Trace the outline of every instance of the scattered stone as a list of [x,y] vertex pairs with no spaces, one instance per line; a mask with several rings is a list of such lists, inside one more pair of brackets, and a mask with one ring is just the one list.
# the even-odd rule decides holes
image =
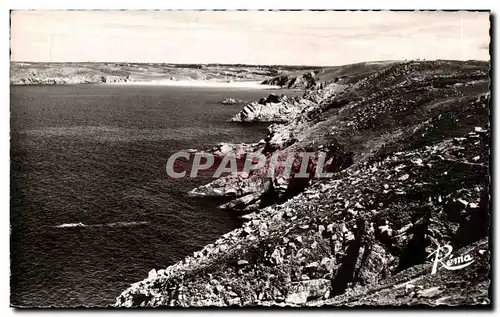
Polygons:
[[283,263],[283,257],[281,252],[279,248],[276,248],[271,255],[271,258],[275,264],[279,265]]
[[424,297],[429,298],[436,296],[444,291],[439,289],[441,288],[438,285],[437,287],[433,287],[423,290],[417,292],[416,295],[420,297]]
[[409,174],[406,174],[398,178],[398,180],[403,181],[407,180],[409,178]]
[[316,268],[320,265],[319,264],[318,262],[313,262],[305,266],[307,268]]
[[358,202],[355,204],[356,209],[357,208],[360,209],[364,209],[365,207]]
[[249,264],[250,263],[246,260],[238,260],[237,265],[240,266],[244,266]]

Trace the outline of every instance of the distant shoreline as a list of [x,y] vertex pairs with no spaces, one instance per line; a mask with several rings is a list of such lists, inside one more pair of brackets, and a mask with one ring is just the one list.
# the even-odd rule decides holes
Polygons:
[[250,81],[244,82],[233,82],[229,83],[223,82],[218,82],[195,80],[180,80],[176,81],[168,80],[163,81],[139,81],[117,82],[106,83],[104,82],[99,83],[85,82],[42,83],[32,83],[28,84],[24,83],[10,83],[10,86],[45,86],[68,85],[102,85],[131,86],[161,86],[184,87],[196,87],[219,88],[237,88],[260,89],[266,90],[267,89],[283,89],[285,88],[275,85],[260,84],[261,82]]
[[230,82],[202,81],[204,80],[158,80],[156,81],[133,81],[127,82],[107,83],[104,84],[108,85],[130,85],[153,86],[171,86],[194,87],[207,87],[214,88],[218,87],[223,88],[244,88],[267,89],[281,89],[281,86],[271,85],[267,85],[263,84],[259,81]]

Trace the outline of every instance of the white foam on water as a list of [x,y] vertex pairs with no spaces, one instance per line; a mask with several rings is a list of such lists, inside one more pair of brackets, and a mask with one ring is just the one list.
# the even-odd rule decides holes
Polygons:
[[97,224],[87,225],[80,222],[76,223],[65,223],[55,226],[55,228],[65,228],[86,227],[105,227],[103,226],[110,227],[124,227],[140,225],[145,225],[151,223],[148,221],[134,221],[130,222],[114,222],[103,224]]

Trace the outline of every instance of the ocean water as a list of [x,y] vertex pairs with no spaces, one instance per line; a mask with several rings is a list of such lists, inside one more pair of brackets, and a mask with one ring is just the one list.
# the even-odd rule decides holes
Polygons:
[[[97,85],[64,85],[59,86],[11,86],[11,207],[10,214],[11,236],[11,304],[25,306],[100,306],[112,304],[117,296],[132,283],[142,280],[152,268],[161,269],[178,261],[241,224],[234,212],[217,209],[223,198],[190,198],[186,193],[194,187],[207,183],[208,179],[169,179],[165,171],[165,164],[170,154],[176,151],[191,148],[206,149],[220,142],[255,142],[265,137],[266,125],[244,125],[225,122],[245,105],[220,105],[226,96],[252,102],[274,91],[252,89]],[[299,92],[279,91],[291,95],[299,95]]]

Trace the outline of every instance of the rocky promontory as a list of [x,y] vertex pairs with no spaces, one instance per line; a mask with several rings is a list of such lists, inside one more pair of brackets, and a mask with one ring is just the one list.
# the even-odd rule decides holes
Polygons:
[[[327,152],[328,166],[334,177],[326,179],[311,178],[297,184],[293,178],[269,181],[261,176],[267,166],[248,175],[229,175],[204,186],[207,193],[215,188],[234,197],[233,203],[225,206],[236,212],[245,211],[243,226],[224,235],[198,252],[167,268],[154,268],[144,280],[133,284],[117,297],[115,306],[134,307],[182,306],[242,306],[403,305],[408,304],[441,305],[490,305],[489,285],[490,281],[489,215],[490,205],[490,121],[489,63],[473,61],[412,61],[344,66],[341,79],[307,90],[303,98],[286,103],[308,103],[287,120],[272,124],[264,141],[251,146],[239,147],[235,145],[221,146],[214,152],[227,153],[239,149],[240,153],[259,151],[266,155],[311,152]],[[448,244],[454,256],[468,262],[460,270],[451,270],[439,263],[435,272],[433,252]],[[273,96],[261,106],[284,103],[283,97]],[[248,191],[228,190],[242,187]]]
[[289,122],[299,115],[300,112],[307,107],[312,105],[311,101],[301,98],[289,98],[283,95],[279,96],[275,94],[270,94],[267,98],[263,98],[257,102],[253,102],[245,106],[240,112],[229,120],[233,122]]

